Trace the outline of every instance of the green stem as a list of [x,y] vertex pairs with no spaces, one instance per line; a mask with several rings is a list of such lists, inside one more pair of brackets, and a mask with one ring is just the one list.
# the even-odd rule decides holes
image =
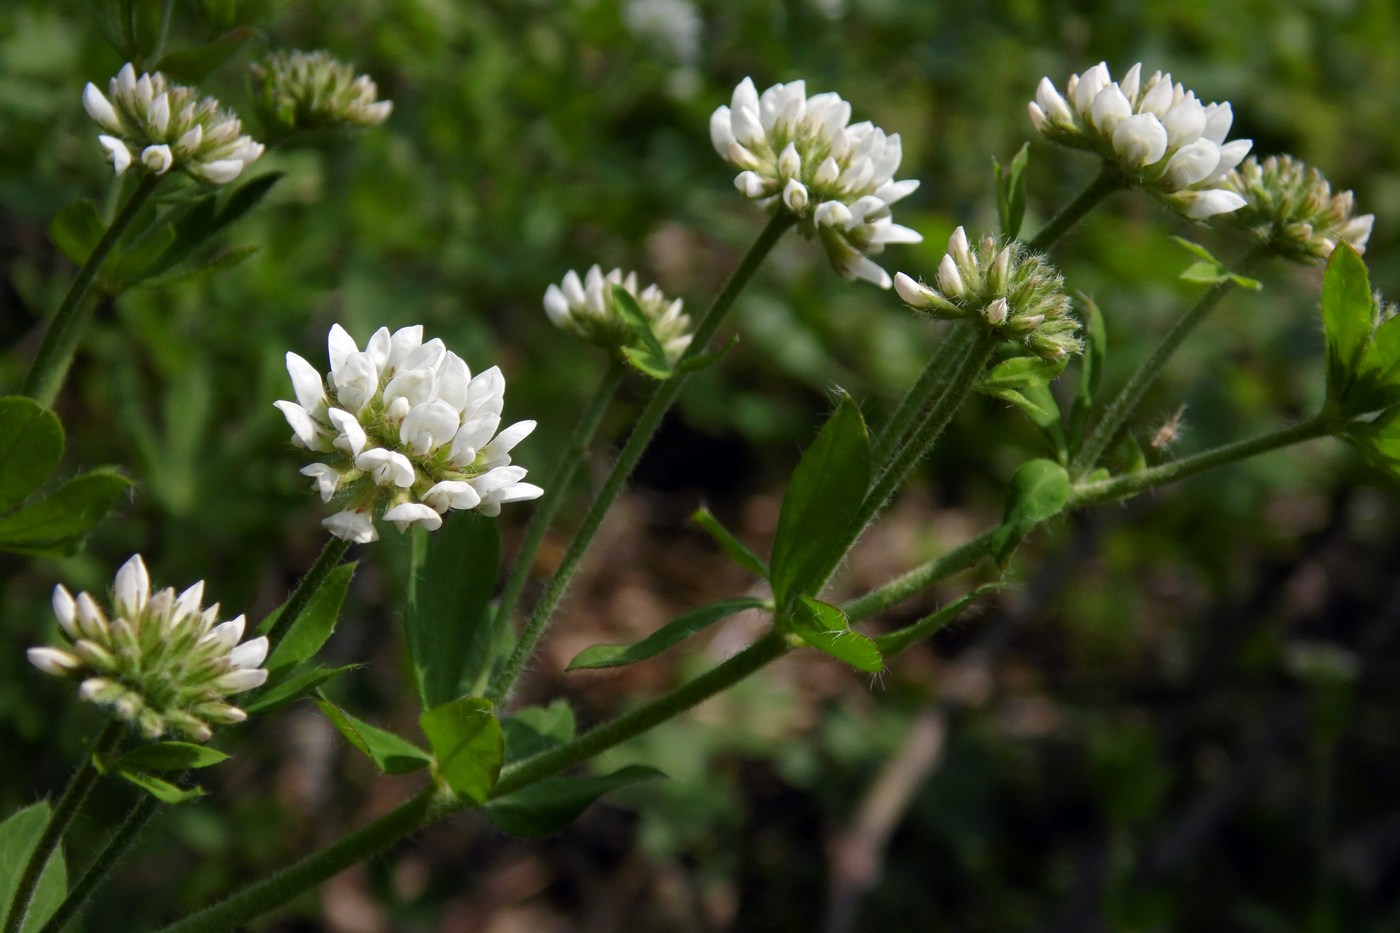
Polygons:
[[492,791],[493,799],[504,796],[589,759],[672,718],[733,685],[787,652],[790,648],[783,636],[771,631],[757,641],[704,674],[682,685],[666,695],[642,706],[565,744],[522,761],[505,770]]
[[579,418],[565,454],[545,483],[545,495],[528,523],[522,544],[495,610],[496,617],[509,621],[528,577],[536,554],[567,495],[569,485],[583,461],[599,425],[627,371],[627,364],[616,357],[611,362],[602,380],[595,391],[583,415]]
[[435,787],[429,787],[393,810],[329,846],[303,859],[285,870],[248,887],[224,901],[163,928],[159,933],[220,933],[242,927],[254,919],[333,877],[352,865],[383,852],[401,838],[423,828],[462,805],[440,796]]
[[1074,225],[1109,195],[1127,186],[1123,178],[1113,166],[1105,163],[1091,184],[1077,196],[1047,223],[1026,245],[1035,251],[1048,251]]
[[126,855],[146,824],[156,811],[159,804],[156,798],[143,793],[106,845],[72,888],[58,909],[42,928],[41,933],[59,933],[76,915],[107,876]]
[[900,448],[864,500],[854,527],[859,531],[864,529],[895,491],[903,485],[914,468],[933,448],[941,434],[976,385],[997,344],[995,336],[983,333],[963,348],[963,354],[949,380],[913,434]]
[[991,551],[997,529],[994,528],[950,551],[900,576],[888,583],[846,604],[843,608],[852,624],[870,618],[925,589],[934,583],[973,566]]
[[148,62],[143,63],[143,70],[150,70],[150,66],[160,62],[169,36],[170,29],[175,0],[163,0],[160,13],[158,32]]
[[738,296],[779,238],[795,222],[789,213],[781,211],[774,215],[699,323],[689,346],[678,362],[675,375],[660,384],[640,415],[626,443],[569,545],[557,571],[533,611],[510,658],[493,676],[486,696],[498,705],[508,696],[538,642],[544,633],[585,552],[660,424],[679,394],[687,378],[683,364],[703,351]]
[[312,567],[302,579],[288,600],[274,625],[267,633],[270,657],[281,640],[304,611],[311,600],[324,583],[330,572],[338,566],[349,550],[351,542],[332,536],[326,543]]
[[973,336],[971,328],[962,327],[955,320],[934,351],[922,373],[877,435],[872,450],[872,462],[882,468],[899,447],[920,414],[926,401],[933,396],[937,384],[946,377],[950,362],[961,352],[965,352],[968,340]]
[[105,757],[116,747],[124,732],[123,724],[114,718],[106,724],[96,740],[91,751],[69,781],[53,810],[47,825],[25,866],[15,890],[3,927],[4,933],[20,933],[37,887],[52,854],[58,846],[99,776],[93,759]]
[[1152,468],[1121,476],[1092,483],[1077,485],[1073,488],[1066,510],[1100,502],[1116,500],[1211,469],[1261,454],[1272,450],[1325,436],[1331,432],[1331,420],[1323,414],[1279,431],[1233,443]]
[[51,405],[61,387],[77,345],[87,324],[91,309],[84,299],[100,268],[116,244],[154,192],[163,177],[146,173],[106,230],[78,272],[50,323],[37,354],[21,387],[21,393],[47,407]]

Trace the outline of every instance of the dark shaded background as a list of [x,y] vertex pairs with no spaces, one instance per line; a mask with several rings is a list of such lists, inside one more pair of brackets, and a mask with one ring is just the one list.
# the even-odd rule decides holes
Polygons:
[[[353,142],[271,154],[254,167],[290,173],[231,240],[262,247],[249,262],[207,280],[133,292],[104,307],[58,410],[69,432],[67,468],[122,463],[139,479],[138,493],[69,561],[0,560],[0,806],[6,812],[60,786],[99,718],[25,663],[22,650],[52,632],[46,597],[54,582],[100,591],[128,553],[142,551],[158,580],[181,585],[203,576],[223,606],[258,617],[280,601],[322,545],[321,516],[272,401],[289,393],[281,356],[290,348],[319,363],[330,322],[357,334],[420,321],[478,368],[499,362],[509,381],[506,417],[541,421],[518,459],[542,471],[560,449],[603,361],[546,324],[539,297],[570,268],[623,265],[702,309],[762,224],[707,143],[708,114],[746,74],[760,86],[801,77],[905,140],[904,176],[924,180],[895,218],[924,232],[925,244],[889,253],[886,267],[930,275],[954,225],[994,231],[990,158],[1010,158],[1031,131],[1023,110],[1042,74],[1057,82],[1105,58],[1117,76],[1135,60],[1170,71],[1206,99],[1232,101],[1237,135],[1315,163],[1378,218],[1368,257],[1376,286],[1395,289],[1400,198],[1400,13],[1390,1],[944,4],[879,0],[701,3],[695,45],[630,22],[617,2],[206,3],[181,5],[173,41],[193,46],[236,24],[258,35],[207,87],[246,110],[245,63],[265,47],[327,48],[371,74],[396,107],[391,122]],[[521,930],[1379,931],[1400,929],[1400,595],[1394,486],[1335,443],[1321,441],[1051,525],[1015,561],[1016,588],[868,682],[816,653],[803,653],[605,759],[654,763],[671,777],[599,804],[567,832],[542,842],[513,842],[479,819],[457,818],[342,876],[265,924],[276,931]],[[770,539],[784,482],[840,383],[878,420],[918,372],[936,334],[888,293],[840,281],[813,246],[792,238],[771,259],[733,318],[742,339],[723,366],[696,376],[599,539],[521,700],[569,699],[584,724],[604,719],[742,646],[762,620],[740,616],[703,643],[613,676],[559,673],[582,646],[640,636],[687,607],[743,593],[750,584],[685,518],[703,500],[759,551]],[[162,814],[87,920],[89,930],[133,930],[176,917],[389,809],[418,783],[380,777],[306,704],[236,730],[233,761],[205,774],[215,797]],[[72,272],[45,234],[60,206],[104,191],[108,178],[79,91],[120,67],[82,3],[21,0],[0,6],[0,337],[15,349],[0,366],[12,385]],[[1311,413],[1322,392],[1316,271],[1273,267],[1261,295],[1234,294],[1188,346],[1142,408],[1144,438],[1185,403],[1180,456]],[[836,587],[855,595],[995,522],[1007,478],[1039,443],[1021,414],[981,398],[968,405],[912,488],[863,542]],[[1097,299],[1110,322],[1113,385],[1198,290],[1175,277],[1192,259],[1167,237],[1190,234],[1227,258],[1244,252],[1239,237],[1184,226],[1146,196],[1125,194],[1075,230],[1055,253],[1071,284]],[[340,690],[351,711],[411,735],[414,720],[397,622],[405,548],[389,539],[366,550],[331,657],[372,663]],[[1029,231],[1093,177],[1091,159],[1032,143]],[[129,788],[102,786],[72,840],[75,861],[132,802]],[[967,577],[887,614],[880,625],[905,623],[976,582]],[[644,388],[635,383],[604,429],[622,438]],[[540,555],[542,574],[561,553],[575,510]],[[528,511],[515,506],[501,518],[510,548]]]

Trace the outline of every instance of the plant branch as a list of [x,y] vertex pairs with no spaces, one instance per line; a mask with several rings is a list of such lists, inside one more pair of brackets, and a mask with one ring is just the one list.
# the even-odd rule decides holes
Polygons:
[[1096,177],[1088,186],[1046,224],[1026,245],[1033,251],[1047,251],[1057,243],[1069,229],[1111,194],[1126,187],[1126,183],[1121,175],[1113,166],[1105,163]]
[[351,546],[351,542],[333,536],[327,541],[312,567],[301,580],[285,604],[281,613],[267,635],[269,642],[269,656],[301,615],[329,575],[341,562]]
[[965,352],[968,341],[973,335],[971,329],[959,326],[960,322],[955,321],[944,334],[918,379],[901,401],[900,405],[878,432],[872,450],[872,462],[882,469],[903,442],[918,418],[927,400],[932,397],[939,382],[947,377],[948,368],[959,352]]
[[31,397],[45,407],[51,406],[62,385],[72,358],[90,315],[90,307],[84,300],[100,268],[119,240],[156,189],[163,176],[146,173],[82,265],[50,322],[39,349],[21,387],[21,394]]
[[117,746],[125,730],[121,720],[113,719],[107,722],[94,743],[91,751],[69,781],[52,812],[49,821],[24,867],[10,904],[3,928],[4,933],[18,933],[22,930],[34,895],[47,864],[100,775],[93,759],[104,757]]
[[687,378],[683,368],[685,363],[703,351],[737,298],[774,245],[794,222],[790,214],[780,210],[771,219],[699,323],[689,346],[678,361],[675,375],[661,383],[639,416],[634,428],[565,553],[558,569],[531,615],[511,656],[492,678],[486,697],[499,707],[508,696],[537,644],[548,628],[554,612],[607,513],[618,497],[664,417],[677,398]]
[[39,933],[59,933],[77,914],[111,871],[125,856],[159,806],[159,801],[153,796],[143,793],[106,845],[73,886],[58,909],[46,923]]

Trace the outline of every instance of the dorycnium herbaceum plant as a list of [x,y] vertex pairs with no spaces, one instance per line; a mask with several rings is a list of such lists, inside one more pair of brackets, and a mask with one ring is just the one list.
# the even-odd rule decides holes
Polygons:
[[[1394,753],[1395,696],[1367,698],[1365,664],[1392,646],[1397,593],[1345,596],[1334,611],[1369,621],[1355,632],[1297,620],[1329,604],[1332,549],[1364,512],[1363,541],[1394,548],[1387,479],[1400,474],[1400,322],[1375,285],[1396,268],[1353,193],[1279,146],[1318,120],[1345,139],[1345,118],[1281,104],[1264,76],[1187,57],[1136,64],[1113,42],[1115,67],[1044,46],[964,64],[923,71],[918,57],[972,55],[927,44],[935,15],[817,2],[763,27],[892,46],[880,67],[758,30],[756,14],[645,0],[547,11],[528,25],[494,7],[456,13],[422,4],[370,29],[363,10],[108,0],[69,20],[38,6],[0,13],[0,39],[17,57],[13,100],[48,87],[51,126],[15,123],[36,156],[30,187],[7,161],[0,202],[18,233],[6,243],[10,393],[0,400],[0,545],[6,560],[0,908],[4,932],[153,929],[194,933],[247,929],[271,915],[322,916],[316,929],[914,929],[1134,929],[1378,930],[1394,849],[1340,827],[1357,816],[1341,762]],[[1241,880],[1213,839],[1226,830],[1239,848],[1279,846],[1300,890]],[[763,790],[725,763],[741,752],[794,795]],[[1195,863],[1213,866],[1209,918],[1186,895]],[[1297,834],[1259,827],[1270,807],[1309,814]],[[1254,736],[1230,732],[1221,711],[1258,708]],[[1330,142],[1301,150],[1356,174],[1358,163]],[[358,50],[368,70],[298,44]],[[564,921],[559,891],[573,883],[580,919]],[[1055,849],[1057,819],[1078,841]]]

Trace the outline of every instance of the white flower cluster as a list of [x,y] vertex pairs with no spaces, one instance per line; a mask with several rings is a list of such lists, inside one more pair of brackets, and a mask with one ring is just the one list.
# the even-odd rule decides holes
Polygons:
[[147,171],[160,175],[176,167],[209,184],[225,184],[237,178],[246,166],[261,156],[264,147],[243,133],[240,121],[211,97],[200,97],[195,89],[170,83],[159,72],[137,76],[132,64],[128,62],[110,82],[107,96],[89,81],[83,92],[83,105],[88,114],[110,134],[98,135],[118,176],[137,160]]
[[465,362],[437,339],[424,342],[419,324],[393,332],[381,327],[362,349],[338,323],[329,332],[328,345],[331,372],[325,381],[315,367],[295,353],[287,353],[287,365],[297,400],[276,402],[294,432],[293,442],[325,457],[300,471],[312,479],[324,502],[339,497],[347,507],[322,522],[335,537],[363,544],[378,538],[373,519],[378,510],[403,531],[415,523],[436,530],[448,509],[473,510],[495,517],[504,503],[538,498],[543,490],[523,481],[528,471],[511,463],[510,450],[534,430],[535,421],[518,422],[499,432],[506,380],[496,366],[473,376]]
[[382,123],[392,114],[393,101],[378,101],[378,89],[374,81],[366,75],[357,76],[351,66],[322,51],[309,52],[294,50],[276,52],[263,61],[250,66],[250,72],[258,83],[257,106],[263,120],[286,131],[342,126],[372,127]]
[[585,340],[612,351],[634,342],[635,337],[616,307],[613,288],[618,285],[634,298],[647,320],[653,334],[671,362],[675,362],[691,343],[690,318],[682,312],[682,299],[670,300],[654,283],[639,291],[636,273],[614,269],[605,275],[595,264],[581,277],[573,270],[567,272],[560,286],[551,284],[545,292],[544,305],[547,315],[555,325]]
[[710,121],[711,142],[719,155],[740,171],[734,183],[745,196],[771,208],[789,210],[806,236],[818,236],[836,270],[849,279],[864,279],[886,289],[892,282],[887,272],[867,257],[882,252],[887,243],[921,243],[920,233],[892,222],[890,206],[917,189],[918,180],[893,180],[903,155],[899,134],[888,135],[868,121],[848,125],[852,107],[834,92],[808,97],[803,80],[773,86],[759,95],[748,77],[735,90],[730,105],[717,108]]
[[1097,152],[1122,172],[1125,177],[1157,195],[1188,219],[1201,220],[1239,209],[1245,200],[1224,185],[1224,178],[1249,154],[1252,140],[1224,141],[1234,119],[1229,102],[1203,104],[1195,94],[1159,71],[1142,81],[1140,63],[1134,65],[1119,82],[1113,82],[1106,64],[1101,62],[1081,75],[1070,76],[1063,96],[1048,78],[1042,78],[1028,112],[1036,130],[1054,142]]
[[172,587],[152,594],[150,577],[141,556],[135,554],[119,569],[114,581],[110,617],[87,592],[74,597],[61,584],[54,589],[52,604],[67,648],[39,647],[28,649],[28,659],[39,669],[54,676],[81,680],[79,695],[84,700],[112,708],[119,717],[136,725],[149,739],[171,732],[204,742],[212,736],[212,726],[244,721],[246,713],[224,701],[227,696],[261,686],[268,677],[262,665],[270,648],[266,636],[239,643],[245,631],[245,616],[218,624],[219,604],[203,608],[203,580],[178,595]]

